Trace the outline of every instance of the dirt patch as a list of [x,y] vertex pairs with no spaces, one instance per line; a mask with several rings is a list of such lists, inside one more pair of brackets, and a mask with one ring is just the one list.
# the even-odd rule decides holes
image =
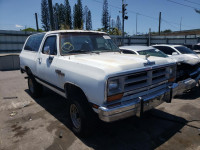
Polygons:
[[198,108],[192,105],[188,104],[189,105],[185,105],[180,108],[179,111],[189,114],[191,117],[192,118],[199,118],[200,119],[199,115],[200,117],[200,108]]
[[7,121],[7,123],[15,124],[20,122],[23,123],[33,120],[42,119],[46,119],[45,114],[47,113],[45,112],[47,111],[43,110],[41,111],[40,111],[36,113],[30,113],[25,116],[23,116],[19,118],[14,118],[11,120]]
[[50,132],[51,132],[55,131],[54,140],[54,142],[45,150],[51,150],[60,149],[64,150],[69,148],[74,142],[77,138],[74,135],[66,126],[62,124],[58,121],[53,121],[53,123],[52,121],[48,127],[47,126],[47,131]]
[[15,132],[14,137],[22,137],[30,130],[25,127],[23,128],[20,126],[16,125],[12,125],[11,127],[13,132]]

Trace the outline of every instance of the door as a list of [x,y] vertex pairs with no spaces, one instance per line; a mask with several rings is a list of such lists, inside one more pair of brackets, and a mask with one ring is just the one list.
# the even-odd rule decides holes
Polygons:
[[40,53],[38,55],[37,71],[37,75],[42,81],[47,83],[51,85],[51,84],[56,85],[57,80],[55,70],[56,70],[57,54],[57,35],[49,35],[51,36],[47,36],[42,47],[42,49]]

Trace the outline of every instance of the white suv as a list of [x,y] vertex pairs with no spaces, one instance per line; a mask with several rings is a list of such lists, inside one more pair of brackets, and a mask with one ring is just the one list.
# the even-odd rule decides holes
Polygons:
[[20,55],[20,63],[21,71],[28,73],[28,82],[30,93],[35,97],[41,96],[42,90],[42,86],[45,86],[66,98],[69,102],[68,114],[74,133],[81,135],[86,135],[92,128],[94,123],[93,119],[96,115],[102,120],[106,122],[110,122],[129,117],[134,115],[138,112],[141,114],[147,110],[155,107],[165,101],[167,102],[171,102],[171,89],[174,84],[176,73],[176,65],[174,61],[170,59],[156,58],[150,58],[146,59],[142,57],[135,57],[121,53],[119,49],[105,32],[74,30],[61,30],[59,31],[54,31],[32,35],[27,39]]

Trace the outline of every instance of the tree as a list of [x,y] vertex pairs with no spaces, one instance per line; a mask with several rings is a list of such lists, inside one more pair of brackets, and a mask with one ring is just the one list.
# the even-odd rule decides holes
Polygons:
[[118,31],[118,28],[112,28],[111,30],[110,28],[109,34],[112,35],[122,35],[122,33],[119,29]]
[[118,14],[116,21],[116,28],[121,31],[121,21],[119,16]]
[[169,29],[167,29],[161,32],[165,33],[169,33],[173,32]]
[[65,8],[63,4],[61,3],[59,6],[59,16],[60,26],[65,24]]
[[109,19],[108,6],[108,1],[106,0],[104,0],[103,7],[102,18],[102,22],[103,30],[107,32],[109,27]]
[[68,0],[65,0],[65,24],[67,29],[72,29],[72,24],[71,11],[71,7]]
[[[27,28],[20,31],[24,31],[35,32],[37,32],[37,30],[33,28]],[[39,32],[43,32],[43,30],[41,29],[39,29]]]
[[91,15],[91,11],[89,10],[87,14],[86,23],[86,30],[92,30],[92,22]]
[[73,10],[73,28],[76,29],[78,25],[77,24],[77,4],[75,4]]
[[[86,29],[86,27],[87,21],[86,23],[88,12],[89,10],[87,6],[85,6],[83,12],[83,24],[85,27]],[[83,26],[83,28],[84,28],[84,27]]]
[[50,24],[49,13],[47,0],[42,0],[41,3],[41,20],[42,26],[45,31],[49,31],[50,27]]
[[112,17],[111,22],[111,28],[115,28],[115,21]]
[[59,14],[59,8],[60,10],[59,5],[57,2],[53,7],[53,11],[54,19],[55,29],[59,30],[60,28],[60,22],[59,17],[60,19]]
[[84,7],[83,16],[83,22],[85,25],[85,29],[88,30],[92,30],[92,23],[91,16],[91,12],[87,6]]
[[74,11],[73,18],[74,22],[73,25],[74,23],[74,28],[77,29],[83,29],[83,15],[82,8],[82,4],[81,0],[77,0],[77,4],[74,5]]

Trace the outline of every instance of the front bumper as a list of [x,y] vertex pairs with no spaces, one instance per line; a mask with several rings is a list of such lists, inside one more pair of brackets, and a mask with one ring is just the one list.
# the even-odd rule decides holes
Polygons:
[[175,83],[174,86],[168,87],[166,91],[164,92],[158,93],[152,97],[149,97],[145,99],[138,98],[138,100],[131,103],[125,105],[121,105],[113,108],[101,107],[99,107],[98,111],[99,117],[102,121],[109,122],[111,122],[122,119],[132,116],[141,114],[141,111],[144,112],[153,108],[154,108],[167,100],[165,99],[170,97],[171,100],[171,90],[173,87],[177,87]]
[[200,73],[195,79],[189,78],[185,80],[181,81],[178,82],[178,86],[177,87],[173,89],[173,96],[180,94],[181,94],[186,91],[195,87],[198,82],[200,78]]

